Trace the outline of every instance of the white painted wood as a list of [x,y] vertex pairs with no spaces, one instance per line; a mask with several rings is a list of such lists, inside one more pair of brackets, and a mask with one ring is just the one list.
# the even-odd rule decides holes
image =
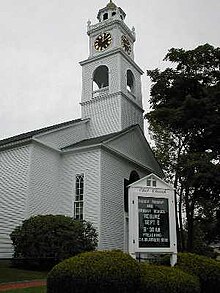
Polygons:
[[140,177],[146,175],[146,171],[141,168],[115,156],[111,153],[106,151],[102,151],[101,162],[101,220],[100,243],[100,249],[118,249],[127,250],[127,245],[126,238],[127,240],[126,229],[126,215],[124,211],[124,179],[129,179],[130,174],[133,170],[137,171]]
[[[175,256],[177,253],[176,220],[175,211],[174,190],[171,186],[154,174],[150,174],[129,186],[129,253],[134,256],[139,253],[143,256],[151,253],[155,254],[158,253],[160,254],[165,253],[172,254],[171,263],[173,265],[176,259]],[[150,198],[154,198],[155,200],[168,199],[169,221],[169,237],[170,243],[169,247],[139,247],[139,218],[138,199],[139,197],[147,199]],[[149,180],[156,180],[156,186],[148,185]]]
[[84,219],[93,223],[97,230],[99,235],[100,227],[100,183],[100,149],[84,151],[77,152],[73,154],[68,154],[63,156],[62,164],[61,185],[61,201],[59,209],[60,213],[73,217],[74,215],[75,184],[75,178],[76,174],[84,174],[85,189],[84,196]]
[[6,258],[11,257],[12,253],[11,243],[9,235],[17,225],[21,224],[22,220],[24,220],[26,216],[26,206],[28,190],[28,178],[29,174],[30,154],[30,146],[22,146],[15,149],[7,150],[0,152],[0,258]]

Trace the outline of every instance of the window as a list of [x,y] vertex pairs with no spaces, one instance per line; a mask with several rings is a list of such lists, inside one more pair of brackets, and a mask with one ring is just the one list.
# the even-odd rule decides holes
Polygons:
[[125,212],[128,212],[128,190],[127,186],[132,183],[140,179],[139,175],[134,169],[132,172],[131,170],[130,176],[128,181],[128,179],[124,179],[124,208]]
[[149,177],[151,178],[147,179],[147,186],[151,187],[150,186],[156,187],[157,186],[156,181],[153,177]]
[[135,84],[134,83],[134,76],[132,72],[130,71],[132,70],[127,70],[127,89],[130,93],[134,93]]
[[93,75],[93,91],[95,91],[109,86],[109,70],[107,66],[103,65],[97,67],[94,72]]
[[84,187],[84,174],[78,174],[76,175],[75,188],[75,194],[74,211],[74,218],[78,220],[83,220],[83,205]]
[[107,20],[108,18],[108,13],[105,13],[103,16],[103,20]]

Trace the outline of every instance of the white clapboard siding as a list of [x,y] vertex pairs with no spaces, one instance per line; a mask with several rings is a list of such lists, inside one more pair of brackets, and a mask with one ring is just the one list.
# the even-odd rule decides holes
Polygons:
[[59,212],[60,196],[60,169],[61,163],[60,158],[60,154],[57,152],[40,145],[41,144],[33,144],[32,154],[31,158],[30,175],[29,189],[28,206],[28,217],[35,215],[44,214],[56,214]]
[[[121,101],[122,104],[121,109],[121,124],[122,129],[124,129],[132,125],[138,124],[141,128],[143,131],[143,112],[141,108],[137,107],[137,105],[131,102],[132,100],[127,99],[124,97]],[[129,92],[127,94],[128,96],[131,95]]]
[[120,116],[120,98],[115,95],[111,95],[113,96],[107,95],[109,96],[105,96],[98,98],[94,99],[82,105],[82,113],[83,117],[90,117],[90,122],[88,126],[89,134],[90,137],[94,137],[104,135],[112,132],[121,131]]
[[131,164],[127,161],[120,158],[106,151],[102,151],[101,160],[101,220],[100,243],[100,249],[120,249],[124,250],[126,246],[125,239],[126,239],[125,230],[125,223],[124,200],[124,179],[129,179],[130,174],[133,170],[137,171],[140,177],[146,176],[147,172],[140,168],[136,166]]
[[60,213],[70,216],[74,216],[75,185],[75,178],[77,174],[84,174],[85,189],[84,192],[84,219],[93,223],[99,233],[100,221],[100,150],[95,149],[85,151],[70,153],[63,156],[62,165],[61,194],[62,199],[60,207]]
[[26,216],[26,207],[28,187],[29,170],[30,160],[30,146],[21,146],[13,149],[2,151],[0,154],[0,258],[7,258],[11,256],[12,251],[11,247],[11,243],[9,235],[15,227],[21,224],[22,220],[24,220]]

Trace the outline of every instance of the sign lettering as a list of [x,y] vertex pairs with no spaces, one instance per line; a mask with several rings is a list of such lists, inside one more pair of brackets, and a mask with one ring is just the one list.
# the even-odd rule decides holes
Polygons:
[[168,199],[164,198],[142,197],[138,197],[138,203],[139,225],[139,247],[170,247],[169,224],[169,218]]

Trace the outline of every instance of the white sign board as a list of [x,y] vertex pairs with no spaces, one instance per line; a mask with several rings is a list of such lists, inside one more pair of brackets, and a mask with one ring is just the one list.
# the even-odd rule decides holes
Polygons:
[[[177,253],[176,228],[175,206],[174,195],[174,190],[167,184],[155,175],[152,174],[130,185],[129,190],[129,252],[134,256],[138,253],[146,254],[149,253],[155,254],[156,253],[168,253],[172,255]],[[154,186],[149,183],[154,181]],[[146,182],[152,186],[146,186]]]

